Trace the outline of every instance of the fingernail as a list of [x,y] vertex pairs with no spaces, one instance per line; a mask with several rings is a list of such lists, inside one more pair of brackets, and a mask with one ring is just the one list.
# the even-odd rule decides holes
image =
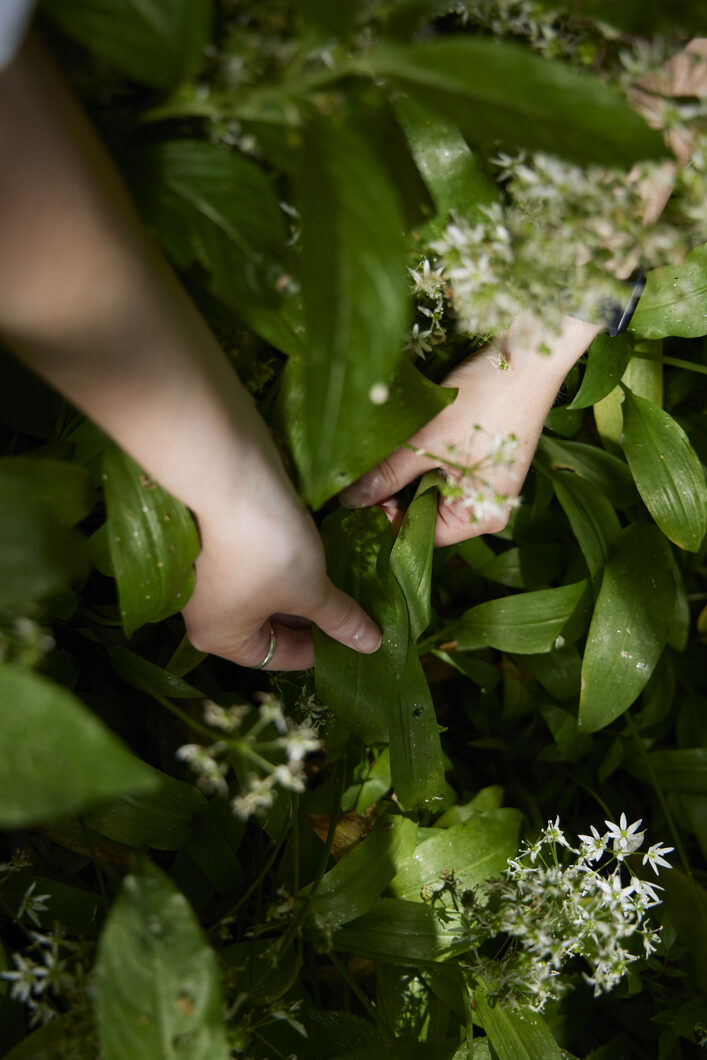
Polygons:
[[380,647],[382,640],[381,632],[374,626],[367,626],[353,636],[352,641],[353,645],[359,652],[367,654],[375,653]]
[[378,480],[378,476],[369,477],[364,476],[349,486],[340,494],[339,499],[343,506],[349,508],[358,508],[365,507],[370,505],[375,494],[375,490]]

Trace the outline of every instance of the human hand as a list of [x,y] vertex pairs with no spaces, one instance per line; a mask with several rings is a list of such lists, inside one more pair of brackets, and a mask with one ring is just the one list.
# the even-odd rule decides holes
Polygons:
[[[494,533],[504,528],[528,470],[548,411],[567,371],[588,346],[600,329],[570,317],[564,317],[559,335],[542,329],[536,316],[521,320],[509,333],[482,350],[452,372],[443,385],[458,388],[457,399],[410,439],[409,446],[400,448],[341,493],[342,504],[353,508],[379,504],[395,527],[402,514],[395,494],[418,476],[443,464],[419,452],[451,460],[477,472],[469,480],[479,482],[477,507],[458,500],[450,502],[441,496],[435,535],[435,546],[450,545],[484,533]],[[497,442],[515,436],[512,465],[498,457],[501,446]],[[459,480],[463,473],[448,469],[447,476]],[[549,348],[550,353],[536,353],[540,347]]]
[[265,505],[241,503],[229,519],[199,520],[203,547],[196,563],[195,591],[183,612],[190,641],[196,649],[212,653],[244,666],[259,667],[268,655],[272,628],[276,636],[274,653],[264,670],[298,670],[313,666],[314,658],[310,621],[334,639],[362,653],[373,653],[380,644],[380,632],[354,600],[336,588],[327,576],[322,545],[312,518],[298,505],[296,498],[277,484],[264,512]]

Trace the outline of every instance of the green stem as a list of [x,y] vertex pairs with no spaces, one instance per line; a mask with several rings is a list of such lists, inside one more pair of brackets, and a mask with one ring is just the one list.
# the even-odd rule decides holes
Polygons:
[[234,904],[218,922],[208,929],[208,934],[217,931],[221,924],[232,918],[260,886],[272,867],[284,843],[289,831],[289,823],[286,823],[271,852],[257,876]]
[[680,368],[697,373],[707,375],[707,366],[697,364],[686,360],[645,352],[635,352],[633,356],[639,359],[644,359],[659,362],[663,364]]

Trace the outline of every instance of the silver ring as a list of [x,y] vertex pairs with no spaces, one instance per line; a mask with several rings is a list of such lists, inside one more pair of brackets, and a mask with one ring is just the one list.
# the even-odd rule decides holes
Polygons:
[[263,661],[255,668],[259,670],[263,669],[272,659],[276,649],[276,641],[277,643],[276,633],[271,624],[270,627],[270,642],[268,651]]

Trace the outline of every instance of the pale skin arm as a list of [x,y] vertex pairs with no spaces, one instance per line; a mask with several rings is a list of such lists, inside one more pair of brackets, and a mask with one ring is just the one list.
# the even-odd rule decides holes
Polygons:
[[112,164],[39,45],[31,40],[0,77],[0,336],[13,351],[96,422],[157,480],[194,511],[202,540],[194,593],[183,613],[193,645],[246,666],[258,666],[268,653],[272,616],[278,644],[268,669],[302,669],[314,664],[310,621],[344,644],[363,652],[375,651],[381,639],[377,628],[353,600],[335,588],[327,577],[321,544],[315,527],[288,480],[268,431],[208,328],[161,257],[145,237]]

